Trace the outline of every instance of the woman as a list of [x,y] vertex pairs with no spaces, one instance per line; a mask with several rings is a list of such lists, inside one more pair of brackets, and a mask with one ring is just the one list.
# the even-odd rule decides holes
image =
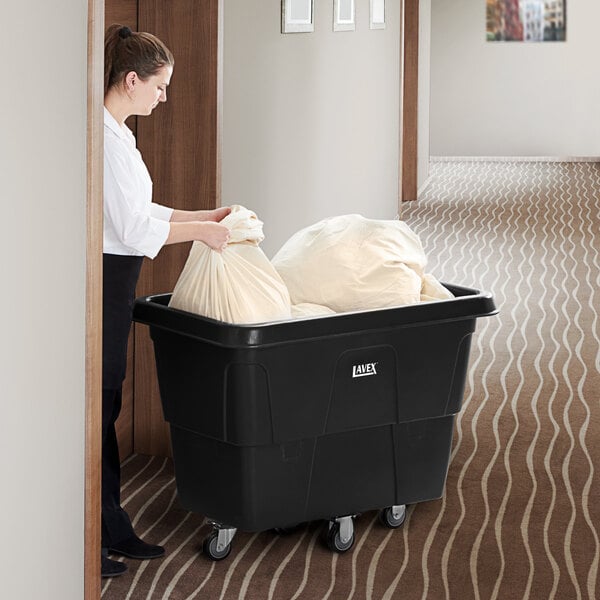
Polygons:
[[102,577],[118,576],[127,570],[126,564],[107,558],[110,553],[143,560],[164,555],[163,547],[146,543],[137,537],[127,514],[120,505],[120,467],[115,425],[121,406],[121,393],[126,367],[127,341],[130,328],[132,303],[143,257],[154,258],[164,244],[199,240],[218,252],[225,248],[229,237],[229,229],[219,223],[230,211],[229,207],[208,211],[188,211],[174,210],[152,202],[152,181],[125,120],[132,115],[147,116],[162,102],[166,102],[166,91],[173,71],[174,59],[168,48],[154,36],[114,24],[107,30],[105,38],[104,141],[103,360],[102,493]]

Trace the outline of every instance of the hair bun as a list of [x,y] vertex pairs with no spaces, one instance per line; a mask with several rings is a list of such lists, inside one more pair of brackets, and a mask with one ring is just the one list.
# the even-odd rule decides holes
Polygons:
[[132,35],[132,31],[129,27],[125,26],[124,26],[118,31],[120,38],[125,39],[131,36]]

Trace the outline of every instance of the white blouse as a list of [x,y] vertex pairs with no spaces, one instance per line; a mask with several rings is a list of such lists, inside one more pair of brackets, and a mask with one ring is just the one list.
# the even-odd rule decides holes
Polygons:
[[146,256],[153,259],[165,243],[170,231],[169,221],[174,210],[152,202],[152,180],[136,144],[134,134],[125,126],[121,127],[107,109],[104,107],[104,235],[103,252],[109,254]]

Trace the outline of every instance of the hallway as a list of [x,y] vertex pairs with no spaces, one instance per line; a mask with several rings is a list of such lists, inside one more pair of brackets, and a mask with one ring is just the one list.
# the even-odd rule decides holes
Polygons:
[[203,517],[182,511],[177,502],[172,464],[168,459],[133,456],[124,464],[123,498],[141,536],[166,546],[167,557],[150,563],[129,562],[129,572],[120,578],[103,582],[104,600],[142,599],[353,600],[594,599],[599,595],[598,580],[600,504],[600,398],[600,165],[593,163],[477,162],[433,162],[431,179],[419,202],[404,204],[402,216],[420,236],[429,259],[428,271],[444,281],[492,291],[501,314],[479,321],[472,341],[470,366],[462,410],[457,420],[446,489],[443,499],[409,507],[406,523],[396,531],[378,525],[376,512],[365,513],[356,520],[356,545],[345,555],[332,554],[319,540],[320,524],[313,522],[287,535],[237,533],[230,558],[215,564],[200,555],[201,541],[210,529]]

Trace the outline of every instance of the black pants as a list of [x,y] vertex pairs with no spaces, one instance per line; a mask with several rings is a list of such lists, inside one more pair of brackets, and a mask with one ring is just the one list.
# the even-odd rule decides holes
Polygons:
[[121,410],[122,394],[122,385],[126,371],[128,338],[131,325],[133,300],[143,257],[103,254],[103,316],[102,425],[102,546],[106,548],[125,540],[133,534],[130,518],[120,505],[120,465],[115,423]]

